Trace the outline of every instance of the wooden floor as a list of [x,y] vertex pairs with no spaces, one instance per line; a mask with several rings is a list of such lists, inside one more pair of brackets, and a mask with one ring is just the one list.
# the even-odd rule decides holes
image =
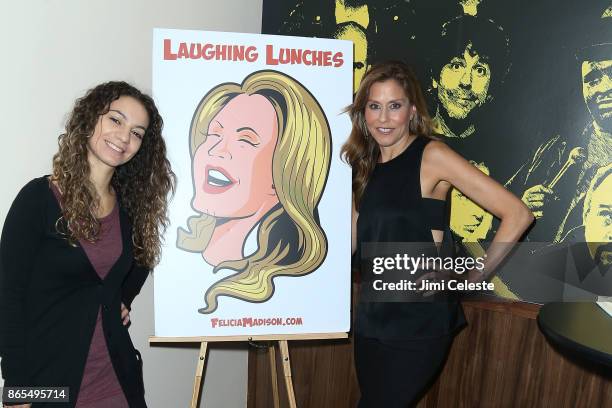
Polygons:
[[[612,408],[612,377],[591,367],[585,367],[569,360],[549,345],[539,330],[535,318],[539,306],[519,303],[479,302],[464,302],[464,308],[469,324],[456,338],[442,374],[417,406],[421,408],[468,407],[491,407]],[[289,342],[293,380],[298,408],[354,408],[359,398],[359,390],[354,372],[351,340]],[[267,351],[252,348],[249,354],[248,408],[274,408]],[[288,407],[280,358],[277,348],[277,367],[279,378],[280,407]]]

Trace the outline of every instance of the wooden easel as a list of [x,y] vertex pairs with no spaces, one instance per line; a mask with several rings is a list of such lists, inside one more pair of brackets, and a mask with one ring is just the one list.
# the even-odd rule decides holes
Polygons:
[[[278,342],[279,347],[282,360],[283,374],[288,395],[288,399],[290,408],[297,408],[292,378],[289,352],[288,347],[288,340],[306,340],[329,339],[339,339],[348,337],[348,333],[329,333],[282,335],[231,336],[199,337],[159,337],[153,336],[149,337],[149,343],[172,343],[176,342],[193,343],[200,343],[200,348],[197,362],[190,408],[198,408],[198,401],[199,399],[208,346],[210,342],[263,341],[274,341]],[[271,371],[271,379],[274,404],[274,408],[280,407],[278,380],[278,376],[276,368],[276,359],[274,345],[273,343],[268,348]]]

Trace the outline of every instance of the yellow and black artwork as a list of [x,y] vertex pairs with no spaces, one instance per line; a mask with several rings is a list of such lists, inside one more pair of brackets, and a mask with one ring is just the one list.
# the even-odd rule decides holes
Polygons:
[[[590,0],[579,2],[560,2],[556,0],[518,1],[472,0],[264,0],[262,33],[346,39],[354,42],[354,86],[355,90],[369,65],[386,60],[403,60],[413,67],[425,90],[436,133],[480,170],[496,179],[521,198],[534,214],[536,222],[526,237],[534,257],[562,250],[568,259],[590,259],[611,286],[612,237],[612,179],[609,175],[612,162],[612,0]],[[486,244],[496,230],[497,221],[458,191],[451,191],[451,230],[457,242]],[[547,291],[528,276],[518,276],[507,268],[499,272],[501,296],[534,300],[532,293]],[[600,282],[585,275],[582,279],[560,278],[565,286],[593,293],[590,289],[581,287],[582,282]],[[579,244],[581,256],[576,255]]]

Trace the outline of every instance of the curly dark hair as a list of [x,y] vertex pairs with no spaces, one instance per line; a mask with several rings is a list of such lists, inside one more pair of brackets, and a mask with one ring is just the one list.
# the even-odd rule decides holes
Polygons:
[[430,60],[430,76],[438,82],[442,68],[456,56],[462,56],[468,44],[472,44],[472,51],[478,54],[482,60],[486,61],[491,66],[492,79],[488,94],[495,95],[499,90],[511,68],[510,48],[510,38],[502,26],[490,19],[480,18],[468,15],[460,15],[443,24],[438,38],[434,40]]
[[144,135],[140,149],[131,160],[115,169],[111,183],[117,194],[120,205],[126,210],[131,221],[135,260],[139,265],[151,268],[158,264],[161,251],[162,235],[168,225],[167,208],[167,195],[175,192],[176,177],[166,156],[166,147],[162,135],[163,121],[152,98],[126,82],[114,81],[101,84],[89,90],[83,97],[78,99],[67,121],[65,132],[58,137],[59,150],[53,157],[53,178],[62,194],[63,225],[70,240],[74,241],[82,239],[94,242],[100,233],[100,223],[96,216],[100,199],[90,178],[87,143],[93,132],[99,117],[107,113],[111,103],[123,96],[129,96],[140,102],[147,111],[149,118],[149,125]]

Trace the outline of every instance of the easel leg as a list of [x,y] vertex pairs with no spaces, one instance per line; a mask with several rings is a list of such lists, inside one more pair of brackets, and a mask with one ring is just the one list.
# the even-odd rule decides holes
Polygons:
[[287,340],[279,340],[279,344],[281,355],[283,362],[283,371],[285,379],[285,384],[287,389],[290,408],[297,408],[293,385],[291,371],[290,361]]
[[200,391],[201,387],[201,383],[205,362],[207,347],[207,342],[201,342],[201,345],[196,370],[193,390],[191,403],[190,408],[197,408]]
[[278,386],[278,378],[277,374],[275,352],[275,348],[272,343],[268,348],[269,357],[269,361],[271,369],[271,381],[273,394],[274,408],[280,408],[280,404]]

